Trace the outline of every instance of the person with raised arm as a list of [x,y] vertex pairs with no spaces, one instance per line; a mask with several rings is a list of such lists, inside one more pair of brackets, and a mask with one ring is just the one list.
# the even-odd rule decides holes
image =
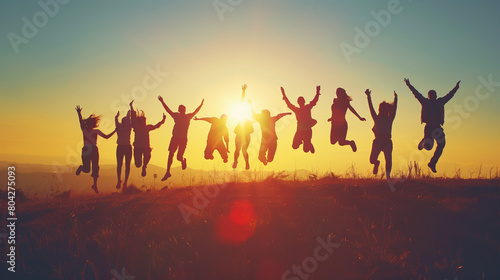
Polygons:
[[263,109],[260,114],[255,113],[254,109],[251,103],[252,116],[260,125],[262,134],[260,147],[258,159],[265,165],[273,161],[276,152],[277,146],[277,142],[278,138],[276,132],[275,126],[277,121],[283,117],[292,114],[289,112],[285,113],[281,113],[275,116],[271,117],[270,111],[266,109]]
[[155,125],[146,125],[146,117],[143,111],[136,112],[133,107],[133,99],[130,103],[131,121],[132,127],[134,131],[134,158],[135,166],[138,168],[142,166],[141,176],[144,177],[146,176],[146,172],[147,166],[151,158],[150,135],[149,136],[150,131],[157,129],[163,125],[167,116],[164,113],[162,120]]
[[93,185],[90,187],[98,194],[97,182],[99,175],[99,153],[97,145],[97,137],[100,136],[106,139],[108,139],[114,134],[116,130],[108,134],[104,134],[101,130],[97,129],[100,121],[101,117],[94,114],[92,114],[87,118],[83,120],[81,112],[82,110],[81,106],[76,106],[76,110],[78,115],[80,125],[83,135],[84,145],[82,149],[82,165],[79,166],[76,171],[76,175],[79,175],[81,172],[88,173],[92,170],[91,177],[93,177]]
[[165,103],[162,97],[158,96],[159,100],[167,112],[173,119],[175,123],[173,128],[172,135],[168,149],[169,151],[167,166],[167,170],[162,180],[163,181],[167,180],[171,175],[170,171],[173,160],[174,154],[177,150],[177,160],[181,162],[182,169],[185,170],[187,167],[187,161],[184,157],[184,153],[186,148],[187,143],[188,129],[190,124],[190,120],[199,112],[204,103],[204,99],[194,112],[186,114],[186,108],[183,104],[178,106],[178,112],[173,112]]
[[293,139],[292,146],[293,149],[298,149],[303,144],[303,151],[307,153],[308,152],[314,153],[315,149],[312,143],[312,127],[318,122],[312,118],[311,112],[312,108],[316,105],[319,99],[320,93],[320,86],[316,86],[316,94],[314,98],[310,103],[306,105],[304,97],[300,96],[297,100],[299,107],[297,107],[290,102],[286,95],[283,87],[281,87],[282,96],[288,108],[294,112],[296,117],[297,123],[297,129]]
[[337,98],[334,98],[333,103],[331,107],[332,115],[328,120],[331,124],[330,141],[332,145],[337,143],[341,146],[350,145],[353,152],[357,152],[357,147],[355,141],[351,140],[346,140],[348,125],[346,119],[346,113],[348,108],[356,117],[362,121],[366,121],[366,119],[360,116],[356,111],[350,104],[352,98],[346,93],[345,89],[341,88],[337,88],[336,93]]
[[119,110],[115,118],[115,124],[117,136],[117,147],[116,151],[117,167],[117,179],[118,177],[116,188],[120,190],[121,184],[121,174],[124,158],[125,160],[125,176],[123,184],[123,190],[127,189],[127,184],[130,172],[130,168],[132,155],[132,147],[130,143],[130,138],[132,126],[131,123],[131,111],[129,110],[124,118],[123,116],[120,124],[119,117],[120,115]]
[[458,81],[453,89],[443,97],[437,98],[437,94],[435,90],[430,90],[428,93],[428,97],[426,98],[411,85],[409,79],[405,78],[404,81],[414,96],[420,103],[422,107],[421,114],[421,123],[425,123],[424,135],[423,139],[419,142],[418,147],[419,150],[425,149],[430,151],[434,145],[434,140],[437,144],[437,146],[433,156],[427,166],[435,173],[437,172],[436,165],[442,153],[446,143],[444,131],[442,127],[444,123],[444,105],[454,96],[458,89],[461,81]]
[[386,165],[386,179],[390,181],[390,177],[392,166],[392,156],[393,144],[391,139],[392,137],[392,126],[395,116],[397,108],[397,102],[398,100],[396,92],[394,92],[394,99],[393,103],[388,103],[384,101],[379,104],[378,115],[376,112],[373,105],[371,96],[371,92],[368,88],[364,93],[366,94],[371,115],[374,121],[374,125],[372,129],[374,133],[375,137],[372,144],[372,148],[370,156],[370,163],[374,165],[373,174],[377,174],[380,162],[378,159],[380,153],[383,152],[384,154]]
[[[240,150],[243,155],[245,162],[245,169],[250,170],[248,149],[251,139],[251,135],[254,131],[252,120],[249,119],[250,116],[244,116],[244,119],[240,119],[237,125],[234,130],[235,136],[235,145],[234,160],[232,166],[233,169],[237,168],[239,155],[240,155]],[[245,96],[245,92],[247,88],[246,83],[242,87],[241,105],[240,109],[246,112],[248,108],[244,102]]]
[[228,130],[226,123],[228,118],[226,114],[222,114],[220,118],[214,117],[208,118],[200,118],[194,117],[194,120],[198,120],[205,121],[211,124],[207,139],[207,144],[204,153],[204,158],[208,160],[214,159],[213,153],[216,149],[222,157],[224,163],[228,162],[229,145],[229,141]]

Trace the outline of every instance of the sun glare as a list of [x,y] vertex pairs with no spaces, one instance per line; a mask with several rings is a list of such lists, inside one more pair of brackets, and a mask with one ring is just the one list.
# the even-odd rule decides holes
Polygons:
[[240,102],[234,105],[233,104],[231,115],[230,113],[230,118],[238,122],[251,119],[251,111],[250,106],[248,103],[244,102]]

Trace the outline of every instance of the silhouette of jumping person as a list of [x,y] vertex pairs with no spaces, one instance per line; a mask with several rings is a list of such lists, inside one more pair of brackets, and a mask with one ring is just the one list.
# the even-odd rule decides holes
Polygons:
[[164,113],[162,120],[155,125],[147,125],[145,115],[143,111],[136,112],[133,107],[133,99],[130,103],[131,118],[131,122],[135,137],[134,138],[134,158],[135,166],[138,168],[142,166],[141,176],[144,177],[146,176],[146,172],[147,166],[151,158],[150,136],[149,135],[150,131],[157,129],[163,125],[167,116]]
[[311,112],[312,109],[316,104],[319,98],[320,92],[320,86],[316,86],[316,94],[314,98],[310,103],[306,105],[304,97],[300,96],[297,100],[299,107],[297,107],[290,103],[290,102],[286,95],[283,87],[281,87],[282,96],[288,108],[294,112],[296,117],[297,123],[297,129],[293,139],[292,146],[293,149],[298,149],[302,143],[303,145],[303,151],[307,153],[308,152],[314,153],[315,151],[314,147],[311,141],[312,139],[312,127],[318,122],[314,119],[312,119]]
[[219,118],[215,117],[207,118],[200,118],[194,117],[194,120],[200,120],[205,121],[211,124],[207,139],[207,144],[204,153],[204,158],[208,160],[214,159],[213,153],[216,149],[222,157],[224,163],[228,163],[229,143],[228,129],[226,124],[228,116],[224,114]]
[[391,179],[390,175],[392,167],[392,153],[393,147],[391,131],[397,108],[397,95],[394,91],[394,100],[392,104],[385,102],[385,101],[379,104],[379,113],[377,114],[373,106],[371,96],[371,92],[368,88],[365,92],[366,94],[371,115],[374,121],[374,125],[372,129],[375,135],[375,139],[373,140],[371,153],[370,156],[370,163],[374,165],[373,174],[377,174],[380,162],[378,159],[380,153],[384,151],[384,155],[386,163],[386,179],[389,180]]
[[346,93],[345,89],[341,88],[337,88],[336,93],[337,98],[334,98],[331,108],[332,113],[332,117],[327,120],[332,123],[331,124],[330,142],[333,145],[337,143],[341,146],[350,145],[354,153],[355,152],[358,151],[354,140],[346,140],[348,125],[346,119],[346,113],[348,109],[357,117],[362,121],[366,121],[366,119],[360,116],[356,111],[350,104],[352,98]]
[[159,100],[167,112],[173,118],[175,123],[173,129],[172,133],[172,137],[168,148],[169,152],[167,166],[167,170],[162,180],[163,181],[167,180],[171,175],[170,171],[173,160],[174,154],[177,150],[177,159],[181,162],[183,171],[187,168],[187,161],[184,157],[184,153],[186,148],[187,142],[188,130],[190,121],[200,110],[204,103],[204,99],[195,111],[186,115],[186,107],[183,105],[179,105],[178,112],[173,112],[165,103],[162,97],[158,96]]
[[76,171],[76,175],[79,175],[81,172],[88,173],[92,170],[91,177],[93,177],[93,184],[91,188],[98,194],[97,182],[99,175],[99,153],[97,145],[97,136],[100,136],[106,139],[108,139],[114,134],[116,130],[115,130],[109,134],[104,134],[101,130],[97,129],[101,116],[96,116],[95,114],[91,114],[87,119],[83,119],[81,113],[82,109],[80,106],[76,106],[76,110],[78,115],[80,125],[83,135],[84,145],[82,149],[82,165],[79,166]]
[[270,111],[266,109],[262,110],[260,114],[256,114],[254,110],[253,106],[251,106],[252,112],[252,116],[255,120],[259,122],[261,129],[262,135],[261,142],[258,159],[266,166],[268,162],[273,162],[277,147],[277,136],[275,126],[277,121],[283,117],[292,114],[289,112],[285,113],[281,113],[275,116],[271,117]]
[[[240,151],[242,152],[246,164],[244,169],[248,170],[250,169],[249,160],[248,149],[251,139],[251,135],[254,131],[253,125],[251,119],[244,119],[240,120],[235,128],[234,133],[236,134],[235,139],[235,148],[234,159],[232,167],[233,169],[237,168]],[[245,97],[245,91],[248,85],[244,84],[242,87],[242,94],[241,101],[243,104]]]
[[459,87],[460,81],[457,82],[455,87],[447,94],[443,97],[437,98],[437,94],[435,90],[430,90],[428,93],[428,98],[426,98],[411,85],[409,79],[405,78],[404,81],[415,97],[422,105],[421,118],[421,123],[426,123],[424,130],[424,137],[418,145],[418,149],[421,150],[425,148],[427,150],[431,150],[434,145],[434,139],[437,144],[437,146],[433,156],[427,166],[435,173],[437,172],[436,165],[442,153],[446,143],[444,131],[442,127],[444,123],[444,106],[455,94]]
[[121,174],[123,162],[125,158],[125,176],[123,184],[123,189],[127,188],[128,177],[129,179],[131,161],[132,155],[132,147],[130,143],[130,138],[132,126],[131,123],[131,111],[129,110],[124,118],[123,116],[121,123],[120,124],[119,117],[120,115],[119,110],[115,118],[115,124],[117,136],[117,147],[116,151],[117,167],[117,176],[118,180],[117,183],[116,188],[119,189],[121,185]]

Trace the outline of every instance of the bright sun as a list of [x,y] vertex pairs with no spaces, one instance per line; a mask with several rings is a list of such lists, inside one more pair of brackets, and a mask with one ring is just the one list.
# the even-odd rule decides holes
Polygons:
[[237,121],[238,122],[251,119],[251,112],[250,105],[246,102],[240,102],[234,105],[233,104],[232,111],[230,117],[232,119]]

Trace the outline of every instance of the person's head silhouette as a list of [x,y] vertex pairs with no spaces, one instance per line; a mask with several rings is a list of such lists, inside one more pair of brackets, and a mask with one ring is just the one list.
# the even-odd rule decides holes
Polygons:
[[146,125],[146,119],[145,115],[143,111],[139,111],[137,115],[136,120],[138,126],[145,127]]
[[379,104],[379,116],[389,116],[390,114],[390,110],[392,106],[392,105],[384,101],[383,102]]
[[228,118],[229,117],[225,114],[222,114],[220,118],[220,120],[222,120],[225,124],[226,122]]
[[102,116],[96,116],[95,114],[91,114],[88,118],[84,120],[84,122],[86,129],[92,129],[96,128],[99,124],[101,117]]
[[337,98],[344,100],[352,101],[350,100],[352,100],[350,96],[348,96],[345,90],[345,89],[338,87],[340,88],[337,88],[336,92]]
[[305,105],[305,101],[304,97],[300,96],[299,98],[298,96],[297,103],[298,103],[300,107],[304,107]]
[[271,118],[270,113],[270,111],[266,109],[263,109],[261,112],[262,117],[266,120],[270,119]]
[[183,105],[179,105],[178,110],[180,114],[184,115],[186,111],[186,107]]
[[428,93],[428,98],[431,100],[436,100],[437,96],[437,94],[435,90],[430,90]]

